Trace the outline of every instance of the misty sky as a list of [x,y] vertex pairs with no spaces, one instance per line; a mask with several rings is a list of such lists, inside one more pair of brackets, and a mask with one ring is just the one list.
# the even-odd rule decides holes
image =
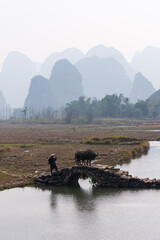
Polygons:
[[80,49],[85,52],[94,45],[103,44],[107,46],[107,47],[112,46],[120,50],[129,61],[136,50],[142,50],[149,45],[160,47],[160,0],[0,0],[0,67],[8,52],[18,50],[29,56],[34,61],[43,62],[48,55],[53,52],[62,50],[69,47],[75,47]]

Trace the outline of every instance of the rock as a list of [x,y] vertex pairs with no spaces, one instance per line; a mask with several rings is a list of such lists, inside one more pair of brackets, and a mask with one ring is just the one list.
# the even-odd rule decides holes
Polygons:
[[159,181],[155,179],[152,180],[148,178],[142,179],[141,178],[129,176],[127,171],[114,171],[113,168],[109,169],[104,168],[106,169],[91,167],[83,166],[79,166],[75,167],[63,169],[61,171],[53,173],[53,175],[42,176],[34,181],[38,184],[58,186],[65,185],[73,183],[77,183],[75,182],[78,181],[78,177],[81,175],[85,175],[89,177],[94,179],[96,182],[96,186],[109,187],[116,187],[129,188],[127,187],[136,188],[160,188],[160,179]]

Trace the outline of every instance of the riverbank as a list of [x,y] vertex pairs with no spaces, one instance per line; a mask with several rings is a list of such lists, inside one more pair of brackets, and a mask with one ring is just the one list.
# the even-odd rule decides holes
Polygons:
[[116,120],[116,125],[111,127],[111,124],[95,125],[67,125],[45,124],[32,124],[24,123],[26,124],[8,123],[0,122],[0,189],[26,184],[30,183],[35,178],[43,174],[50,174],[47,159],[53,152],[58,156],[57,164],[59,171],[63,168],[69,168],[75,165],[74,155],[77,150],[82,150],[91,149],[99,153],[99,155],[95,163],[111,165],[115,165],[120,158],[128,151],[132,151],[134,145],[94,145],[90,146],[87,144],[81,144],[85,139],[94,137],[95,136],[102,138],[109,136],[128,136],[134,138],[139,138],[149,140],[155,140],[159,138],[159,132],[147,130],[155,130],[155,127],[160,130],[160,124],[155,123],[147,125],[142,122],[137,126],[137,122],[134,127],[132,122],[129,121],[124,127],[121,119],[118,126],[118,120]]

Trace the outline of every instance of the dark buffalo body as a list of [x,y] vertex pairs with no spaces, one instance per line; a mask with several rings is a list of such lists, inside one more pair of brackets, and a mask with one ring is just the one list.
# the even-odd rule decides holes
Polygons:
[[81,161],[84,166],[86,162],[87,165],[91,165],[91,161],[95,159],[97,155],[94,151],[90,150],[85,150],[87,151],[77,151],[75,154],[75,160],[79,166],[81,163]]

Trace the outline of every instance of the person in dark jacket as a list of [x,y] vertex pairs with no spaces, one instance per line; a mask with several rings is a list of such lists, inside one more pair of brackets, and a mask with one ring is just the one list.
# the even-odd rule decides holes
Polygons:
[[51,176],[52,174],[53,169],[55,169],[57,173],[58,170],[56,164],[56,162],[57,158],[55,154],[53,154],[49,157],[48,162],[50,164]]

